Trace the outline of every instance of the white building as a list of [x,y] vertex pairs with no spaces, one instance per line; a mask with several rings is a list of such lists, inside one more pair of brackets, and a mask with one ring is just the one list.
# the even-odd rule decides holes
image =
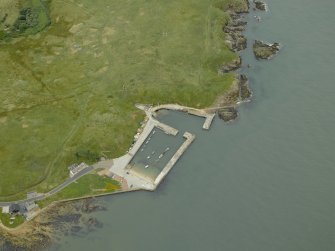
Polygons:
[[2,208],[2,213],[4,213],[8,214],[9,212],[9,206],[5,206],[3,207]]

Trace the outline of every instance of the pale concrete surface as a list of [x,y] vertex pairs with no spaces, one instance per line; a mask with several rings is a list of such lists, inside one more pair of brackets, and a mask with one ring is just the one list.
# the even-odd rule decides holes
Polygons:
[[187,149],[194,140],[195,138],[195,136],[188,132],[185,132],[183,136],[186,140],[180,147],[163,169],[159,175],[156,178],[153,185],[158,186],[160,183],[169,172],[182,155]]

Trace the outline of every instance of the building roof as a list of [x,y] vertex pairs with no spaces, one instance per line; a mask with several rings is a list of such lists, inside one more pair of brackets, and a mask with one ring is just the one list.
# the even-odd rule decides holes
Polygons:
[[19,204],[11,204],[9,208],[9,213],[17,213],[21,211],[21,208]]
[[28,203],[24,203],[26,204],[24,205],[26,210],[29,211],[30,211],[38,207],[36,203],[35,205],[35,202],[26,202]]
[[7,213],[8,215],[9,211],[9,206],[5,206],[3,207],[2,208],[2,213]]

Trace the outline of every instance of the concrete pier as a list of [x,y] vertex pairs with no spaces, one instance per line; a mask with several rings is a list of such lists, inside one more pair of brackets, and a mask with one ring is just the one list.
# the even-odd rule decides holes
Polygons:
[[188,132],[185,132],[183,136],[184,138],[185,136],[186,140],[172,157],[168,163],[166,165],[161,172],[156,178],[154,182],[154,185],[157,187],[164,178],[170,171],[172,168],[182,155],[187,149],[194,140],[195,138],[195,136]]
[[147,109],[147,112],[151,114],[150,115],[154,114],[158,111],[163,109],[179,111],[185,112],[191,115],[197,116],[206,118],[202,128],[208,130],[209,130],[210,127],[213,120],[215,116],[215,113],[208,113],[206,110],[202,109],[198,109],[190,107],[183,106],[176,104],[164,104],[166,105],[161,105],[153,107],[148,108],[148,106],[137,106],[141,109]]
[[127,154],[124,155],[109,162],[111,165],[109,169],[109,172],[111,176],[115,174],[116,175],[123,178],[131,188],[129,190],[145,189],[143,190],[153,190],[157,187],[153,182],[148,180],[142,175],[135,172],[130,172],[129,167],[128,166],[132,159],[141,147],[154,128],[156,127],[162,130],[167,134],[175,136],[178,134],[178,130],[172,127],[158,121],[149,116],[148,120],[137,140]]
[[210,127],[215,116],[215,114],[208,114],[206,117],[205,123],[203,125],[203,129],[209,130]]
[[156,127],[160,129],[166,133],[167,134],[169,134],[175,136],[178,134],[178,130],[172,127],[165,124],[161,123],[157,121],[154,122],[154,123]]
[[206,119],[203,127],[205,129],[209,129],[215,115],[207,112],[203,110],[171,104],[153,107],[149,105],[145,105],[137,104],[136,107],[142,110],[146,113],[148,119],[144,128],[134,145],[127,154],[119,158],[113,159],[109,171],[111,175],[115,174],[124,179],[129,186],[130,190],[144,189],[147,190],[155,190],[156,188],[168,173],[194,140],[195,136],[188,132],[185,132],[183,136],[186,140],[172,157],[154,181],[149,179],[142,174],[130,169],[129,163],[150,134],[154,127],[156,127],[162,130],[167,134],[175,136],[178,134],[178,130],[170,126],[160,122],[153,117],[156,111],[163,109],[183,111],[193,115],[203,117]]
[[128,153],[132,156],[134,156],[140,148],[155,126],[155,122],[149,120],[144,128],[142,132],[135,143],[129,151]]

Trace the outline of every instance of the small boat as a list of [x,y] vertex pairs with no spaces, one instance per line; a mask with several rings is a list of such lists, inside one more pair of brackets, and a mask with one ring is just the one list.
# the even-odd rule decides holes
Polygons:
[[168,147],[164,150],[163,154],[164,154],[171,149]]
[[147,156],[147,159],[150,159],[150,156]]
[[145,168],[148,168],[149,166],[150,165],[145,165]]
[[154,152],[153,150],[152,155],[155,154],[155,150]]
[[159,157],[159,159],[163,157],[163,154],[160,154]]

